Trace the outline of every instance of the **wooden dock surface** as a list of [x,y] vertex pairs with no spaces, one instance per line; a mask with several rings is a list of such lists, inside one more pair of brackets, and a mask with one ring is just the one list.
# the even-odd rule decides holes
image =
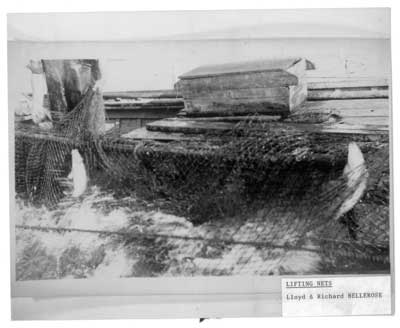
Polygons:
[[[384,78],[361,77],[357,78],[341,77],[308,77],[308,99],[299,109],[290,115],[300,120],[291,124],[305,131],[335,134],[351,134],[374,135],[388,134],[389,130],[390,118],[389,80]],[[178,118],[169,118],[148,123],[145,129],[141,129],[140,135],[150,139],[156,138],[169,139],[168,135],[171,134],[171,140],[176,140],[183,136],[207,134],[207,133],[218,134],[225,133],[237,127],[237,123],[244,122],[283,123],[279,116],[265,115],[253,115],[221,116],[190,117],[183,112]],[[305,123],[303,119],[314,115],[319,118],[314,122],[308,119]],[[138,132],[132,131],[132,135],[139,136]],[[290,125],[287,121],[283,124]]]
[[[212,113],[206,113],[202,116],[191,117],[185,112],[183,98],[176,90],[147,90],[143,91],[109,92],[104,93],[105,106],[108,120],[119,123],[119,131],[125,138],[137,140],[146,139],[165,141],[173,141],[196,137],[199,138],[202,133],[224,133],[232,129],[240,122],[275,122],[281,119],[279,115],[265,114],[250,115],[252,113],[238,112],[234,115],[216,116]],[[298,110],[291,114],[297,118],[316,116],[315,128],[328,133],[348,133],[373,134],[388,133],[390,121],[390,80],[386,78],[357,77],[325,77],[307,76],[308,94],[308,99]],[[307,123],[311,129],[312,120],[307,119]],[[300,119],[298,124],[302,123],[304,128],[304,122]]]

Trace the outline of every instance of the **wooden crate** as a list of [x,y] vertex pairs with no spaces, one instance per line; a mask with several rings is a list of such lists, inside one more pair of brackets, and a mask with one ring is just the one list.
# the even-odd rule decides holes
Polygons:
[[244,115],[257,113],[264,114],[282,114],[287,113],[299,107],[307,98],[307,84],[305,73],[307,69],[313,69],[313,64],[302,58],[290,58],[281,60],[267,60],[199,67],[180,76],[180,80],[176,83],[175,88],[183,97],[185,102],[185,110],[187,114],[192,116],[237,115]]

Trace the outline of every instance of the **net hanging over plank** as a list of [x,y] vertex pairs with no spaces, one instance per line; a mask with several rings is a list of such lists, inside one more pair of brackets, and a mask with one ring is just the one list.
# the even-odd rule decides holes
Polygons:
[[[188,140],[165,142],[147,140],[135,141],[114,134],[94,132],[93,112],[105,114],[101,94],[96,91],[93,81],[74,108],[53,118],[53,128],[45,131],[37,127],[17,126],[15,154],[16,191],[23,198],[35,204],[44,204],[51,208],[58,208],[69,197],[64,183],[71,169],[71,151],[76,148],[83,158],[91,185],[113,194],[114,202],[130,200],[129,206],[142,206],[135,203],[138,199],[165,213],[185,217],[185,222],[157,226],[146,219],[133,217],[129,226],[116,231],[80,232],[106,234],[112,242],[125,245],[140,259],[144,272],[159,275],[168,272],[191,274],[272,274],[267,264],[273,262],[279,273],[294,273],[284,266],[287,258],[303,251],[317,253],[323,259],[324,270],[344,269],[339,264],[349,258],[356,259],[354,267],[372,263],[383,271],[389,267],[389,151],[387,139],[372,141],[362,136],[337,136],[308,132],[286,123],[262,123],[255,115],[224,133],[206,133],[201,139],[194,137]],[[367,172],[360,164],[344,175],[348,154],[349,142],[356,141],[365,157]],[[361,181],[367,181],[366,191],[362,199],[350,212],[340,215],[342,207],[360,185]],[[194,253],[203,260],[185,262],[182,257],[192,258]],[[358,177],[355,184],[348,183],[354,176]],[[142,272],[137,268],[136,276]],[[106,202],[101,207],[107,208]]]

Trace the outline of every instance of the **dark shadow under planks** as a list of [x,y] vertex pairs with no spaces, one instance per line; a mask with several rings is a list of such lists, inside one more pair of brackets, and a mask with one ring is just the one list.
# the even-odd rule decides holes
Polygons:
[[106,110],[108,119],[159,119],[176,116],[183,107],[178,109],[174,108],[156,108],[152,107],[148,108],[109,108],[106,104]]

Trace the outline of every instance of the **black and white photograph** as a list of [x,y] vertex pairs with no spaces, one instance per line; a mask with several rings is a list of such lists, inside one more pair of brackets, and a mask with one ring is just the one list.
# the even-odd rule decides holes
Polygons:
[[8,14],[8,79],[9,117],[12,128],[12,241],[14,278],[16,282],[37,281],[102,280],[126,278],[251,277],[326,275],[391,275],[391,76],[390,9],[325,9],[216,11]]

